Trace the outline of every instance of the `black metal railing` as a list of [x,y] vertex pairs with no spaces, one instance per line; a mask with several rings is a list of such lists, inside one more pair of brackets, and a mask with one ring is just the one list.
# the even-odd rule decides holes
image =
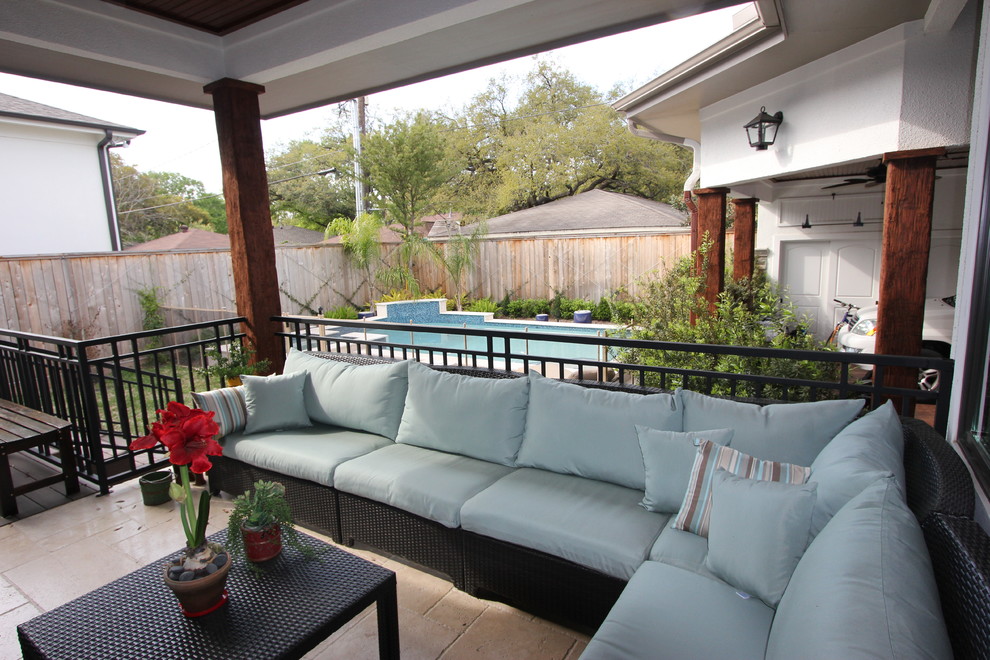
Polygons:
[[[312,317],[283,316],[274,319],[284,324],[285,345],[304,350],[348,352],[403,359],[415,359],[433,364],[525,371],[536,370],[546,376],[617,383],[671,390],[680,387],[707,393],[766,401],[787,401],[861,397],[873,408],[892,398],[901,400],[902,414],[913,415],[918,404],[933,405],[933,426],[945,434],[954,362],[948,359],[910,356],[893,356],[826,351],[792,350],[647,341],[615,336],[588,336],[499,330],[488,328],[335,320]],[[940,387],[935,391],[887,385],[893,369],[939,370]],[[807,363],[818,365],[817,369],[798,368]],[[798,375],[813,372],[815,377]]]
[[[243,317],[220,320],[89,340],[73,340],[0,329],[0,397],[66,419],[72,423],[73,437],[80,476],[96,484],[104,494],[110,486],[166,464],[164,449],[133,451],[127,448],[134,439],[145,434],[155,417],[155,411],[173,400],[185,403],[188,392],[224,386],[201,371],[208,365],[207,349],[225,351],[232,342],[243,342],[243,335],[239,330]],[[34,453],[55,465],[62,460],[46,445]]]
[[[304,350],[335,351],[423,361],[431,364],[526,371],[534,369],[547,376],[664,389],[680,388],[763,401],[784,401],[864,397],[872,408],[888,398],[900,398],[904,414],[912,414],[917,404],[933,405],[934,427],[945,433],[954,362],[946,359],[785,350],[643,341],[617,336],[582,336],[469,327],[434,326],[282,316],[272,319],[282,323],[285,346]],[[146,433],[158,410],[171,400],[187,403],[187,393],[224,386],[201,371],[209,364],[207,349],[226,350],[232,342],[243,342],[240,317],[90,340],[73,340],[0,329],[0,397],[71,421],[80,476],[96,484],[104,494],[113,485],[166,464],[164,449],[133,451],[128,448],[134,439]],[[939,370],[939,391],[887,386],[890,371],[898,368]],[[805,363],[823,364],[814,377],[787,374],[790,366]],[[51,447],[41,447],[35,454],[55,464],[61,460]],[[872,378],[864,378],[857,364],[872,364]]]

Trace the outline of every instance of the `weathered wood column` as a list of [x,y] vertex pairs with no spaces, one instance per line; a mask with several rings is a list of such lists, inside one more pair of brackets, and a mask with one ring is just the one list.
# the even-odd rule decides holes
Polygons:
[[[726,202],[727,188],[707,188],[695,190],[698,200],[698,228],[699,246],[709,241],[712,245],[705,256],[707,263],[704,271],[700,272],[703,282],[702,295],[709,303],[709,307],[713,310],[718,297],[724,287],[725,247],[726,229]],[[701,268],[702,257],[699,253],[697,265]]]
[[754,272],[755,250],[756,214],[756,205],[759,200],[755,198],[740,198],[731,200],[734,208],[734,237],[733,260],[733,276],[734,280],[747,279],[752,279]]
[[270,321],[271,317],[281,314],[267,178],[260,122],[259,95],[265,91],[262,86],[231,79],[222,79],[205,86],[203,91],[213,96],[223,177],[223,186],[231,247],[231,257],[237,309],[239,315],[246,317],[245,332],[256,348],[256,359],[270,359],[274,371],[281,372],[284,358],[276,334],[279,325]]
[[[886,153],[882,158],[887,168],[884,209],[879,297],[877,323],[879,328],[875,349],[878,354],[901,355],[919,355],[922,347],[922,331],[931,234],[936,160],[946,150],[939,148]],[[912,368],[887,369],[884,384],[913,389],[917,384],[917,371]]]

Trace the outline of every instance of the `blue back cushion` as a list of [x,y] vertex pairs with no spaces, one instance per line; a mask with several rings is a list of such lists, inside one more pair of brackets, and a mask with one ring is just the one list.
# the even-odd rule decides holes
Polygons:
[[680,390],[678,394],[684,410],[683,431],[697,431],[716,428],[732,428],[734,432],[732,443],[733,448],[757,458],[806,466],[810,466],[824,446],[860,413],[864,405],[863,399],[821,401],[808,403],[774,404],[763,406],[713,397],[687,390]]
[[524,439],[516,465],[538,468],[600,480],[640,490],[645,489],[645,468],[636,425],[664,430],[681,431],[681,411],[674,396],[669,394],[642,395],[588,388],[530,374],[530,398]]
[[409,387],[396,441],[506,465],[513,466],[523,438],[530,382],[525,378],[503,379],[485,378],[440,372],[415,361],[409,365]]
[[292,349],[285,362],[284,373],[308,372],[309,378],[304,391],[305,408],[310,418],[316,422],[373,433],[394,440],[399,426],[406,395],[408,362],[401,362],[361,366],[325,359]]

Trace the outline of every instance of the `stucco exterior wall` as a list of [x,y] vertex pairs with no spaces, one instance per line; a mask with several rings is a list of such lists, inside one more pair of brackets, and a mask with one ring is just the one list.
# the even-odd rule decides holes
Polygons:
[[[886,152],[966,143],[969,129],[968,99],[972,69],[971,59],[973,27],[962,20],[950,34],[925,35],[919,21],[902,25],[702,109],[701,186],[730,186],[789,173],[875,157]],[[785,116],[775,144],[764,152],[749,147],[743,127],[763,106],[771,113],[782,110]]]
[[4,119],[0,124],[0,225],[3,229],[0,250],[1,256],[110,251],[111,242],[99,163],[97,145],[104,136],[103,131],[73,127],[57,127]]

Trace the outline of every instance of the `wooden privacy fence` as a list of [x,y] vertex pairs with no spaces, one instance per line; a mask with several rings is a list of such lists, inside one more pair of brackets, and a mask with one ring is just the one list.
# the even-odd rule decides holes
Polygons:
[[[208,320],[236,314],[229,250],[193,250],[168,252],[133,252],[0,258],[0,328],[74,339],[92,339],[142,330],[145,316],[138,293],[153,290],[164,314],[165,326]],[[464,276],[464,290],[471,297],[549,298],[558,290],[565,296],[597,300],[624,286],[634,295],[637,281],[690,252],[687,230],[675,229],[668,233],[651,235],[532,239],[490,239],[483,241],[476,267]],[[339,244],[275,248],[282,308],[284,314],[309,314],[343,305],[366,305],[365,273],[351,265]],[[424,289],[441,289],[453,296],[454,286],[440,265],[421,257],[415,268]]]

